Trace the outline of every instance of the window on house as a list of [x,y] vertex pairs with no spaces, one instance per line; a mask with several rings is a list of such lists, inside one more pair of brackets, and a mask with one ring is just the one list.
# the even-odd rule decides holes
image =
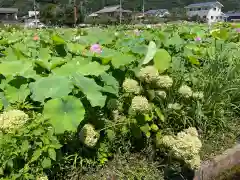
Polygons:
[[217,9],[217,8],[213,8],[215,12]]
[[211,15],[211,19],[214,19],[213,15],[212,17]]
[[191,9],[190,7],[189,11],[193,11],[192,7]]
[[206,16],[203,16],[203,19],[206,19]]
[[201,8],[198,8],[198,10],[201,10]]

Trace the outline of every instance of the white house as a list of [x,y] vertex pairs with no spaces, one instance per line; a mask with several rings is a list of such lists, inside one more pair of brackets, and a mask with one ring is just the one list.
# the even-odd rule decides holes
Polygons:
[[220,2],[216,1],[214,2],[207,2],[201,3],[191,4],[185,7],[187,16],[189,17],[198,16],[203,19],[211,23],[213,22],[224,21],[225,17],[224,12],[223,14],[221,10],[223,6]]
[[171,14],[170,13],[167,9],[156,9],[154,10],[149,10],[145,12],[145,14],[151,16],[160,17],[160,18],[164,17]]

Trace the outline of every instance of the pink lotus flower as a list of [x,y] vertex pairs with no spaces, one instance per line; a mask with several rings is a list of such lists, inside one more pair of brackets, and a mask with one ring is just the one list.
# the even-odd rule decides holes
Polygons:
[[237,28],[236,31],[238,33],[240,33],[240,28]]
[[34,41],[38,41],[39,39],[38,35],[35,34],[33,38]]
[[90,50],[91,52],[96,53],[102,53],[102,49],[100,45],[98,44],[93,44],[92,46],[91,44]]
[[197,37],[196,36],[195,41],[201,41],[201,37]]

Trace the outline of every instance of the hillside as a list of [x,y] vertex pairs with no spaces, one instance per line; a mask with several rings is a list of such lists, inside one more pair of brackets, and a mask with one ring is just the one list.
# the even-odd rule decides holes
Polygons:
[[[207,1],[208,0],[167,0],[169,1],[163,0],[145,0],[145,9],[151,9],[162,8],[171,9],[177,7],[183,7],[191,3]],[[0,0],[0,6],[3,7],[15,7],[19,8],[20,12],[18,13],[22,14],[25,14],[28,10],[32,10],[33,8],[33,0]],[[114,5],[119,3],[119,0],[84,0],[84,4],[88,11],[94,11],[108,5]],[[224,10],[222,11],[236,10],[240,10],[240,1],[238,0],[222,0],[220,1],[224,6]],[[142,0],[122,0],[124,8],[134,10],[141,10],[142,8]],[[60,4],[67,4],[72,1],[70,0],[37,0],[35,1],[39,1],[38,6],[40,6],[48,2],[55,1]],[[80,0],[76,0],[78,4]]]

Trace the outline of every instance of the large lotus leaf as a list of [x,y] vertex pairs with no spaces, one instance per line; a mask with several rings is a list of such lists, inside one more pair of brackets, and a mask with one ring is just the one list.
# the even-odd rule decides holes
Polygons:
[[67,47],[70,52],[74,54],[79,54],[77,55],[82,54],[83,50],[84,52],[85,46],[81,45],[82,44],[72,43],[67,43]]
[[120,53],[116,53],[112,59],[112,61],[111,61],[113,66],[116,68],[120,68],[119,67],[127,65],[136,60],[137,59],[133,56],[129,54],[125,54],[118,52]]
[[71,61],[64,65],[60,67],[53,70],[53,73],[59,75],[65,75],[67,76],[77,72],[78,73],[85,75],[91,75],[98,76],[103,73],[109,69],[109,66],[107,65],[101,65],[97,62],[90,62],[86,60],[82,59],[82,60]]
[[103,79],[104,85],[103,90],[101,91],[105,92],[108,92],[113,94],[118,95],[119,89],[119,84],[117,80],[110,74],[107,73],[103,73],[101,76],[102,81]]
[[147,53],[142,63],[143,64],[148,64],[153,58],[157,51],[157,48],[155,42],[151,41],[150,40],[150,44],[149,42]]
[[50,77],[41,78],[34,82],[30,84],[30,89],[32,93],[31,98],[35,101],[43,102],[46,98],[59,98],[67,96],[72,90],[73,88],[73,86],[69,79],[67,77],[59,76],[48,76]]
[[168,69],[170,67],[171,57],[169,53],[164,49],[158,49],[154,57],[154,65],[158,70],[161,73]]
[[21,75],[23,76],[26,71],[29,71],[29,69],[33,70],[32,64],[31,62],[19,61],[5,61],[0,64],[0,74],[4,75],[5,76],[12,76]]
[[5,96],[8,100],[11,103],[20,102],[18,103],[23,103],[26,99],[27,97],[30,93],[30,89],[29,89],[27,84],[23,84],[19,89],[15,87],[8,85],[5,87],[4,93],[5,91]]
[[65,43],[64,39],[61,39],[63,38],[56,34],[52,36],[53,43],[57,45],[65,44]]
[[67,60],[61,57],[53,57],[49,60],[45,60],[39,59],[35,61],[36,63],[37,64],[42,67],[49,70],[49,71],[56,68],[57,67],[65,63],[66,61]]
[[75,86],[77,86],[86,96],[90,103],[93,107],[98,106],[102,107],[105,105],[106,97],[107,96],[103,96],[101,92],[102,88],[101,86],[97,85],[93,78],[92,79],[85,77],[84,76],[79,74],[75,74],[72,79]]
[[50,122],[54,128],[56,134],[60,134],[65,132],[66,131],[70,131],[74,132],[77,131],[78,126],[84,118],[85,112],[83,105],[80,100],[73,96],[68,96],[66,97],[54,99],[47,101],[44,105],[43,115],[50,120]]

